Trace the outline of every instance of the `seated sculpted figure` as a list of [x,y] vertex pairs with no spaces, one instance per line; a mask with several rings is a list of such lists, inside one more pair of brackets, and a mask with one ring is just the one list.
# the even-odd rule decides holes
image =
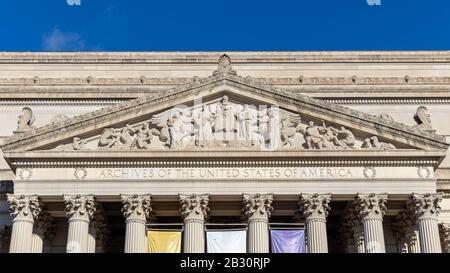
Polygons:
[[116,147],[116,145],[120,142],[118,132],[112,128],[105,128],[102,132],[102,133],[99,140],[98,147],[101,149],[110,149]]
[[310,121],[308,127],[306,128],[305,135],[306,144],[308,149],[321,149],[325,146],[326,146],[324,141],[327,141],[322,133],[326,133],[326,128],[315,125],[313,121]]

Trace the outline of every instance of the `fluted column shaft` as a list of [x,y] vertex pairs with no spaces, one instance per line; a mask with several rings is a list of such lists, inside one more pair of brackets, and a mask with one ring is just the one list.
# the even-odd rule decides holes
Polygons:
[[358,194],[358,198],[357,203],[360,216],[364,231],[364,237],[365,253],[385,253],[385,245],[383,227],[383,217],[386,210],[387,194],[372,194]]
[[385,248],[383,228],[382,218],[376,217],[366,217],[362,219],[364,229],[365,239],[365,247],[367,253],[385,253]]
[[303,194],[300,196],[299,207],[299,212],[302,216],[306,217],[306,229],[308,241],[308,253],[327,253],[328,251],[327,237],[326,222],[326,218],[330,209],[329,205],[328,205],[331,199],[331,195],[329,194],[322,195],[316,194],[308,195],[310,194]]
[[421,248],[423,251],[423,253],[442,253],[440,238],[439,239],[438,221],[437,217],[420,217],[417,221],[419,229],[419,237]]
[[10,248],[10,253],[32,253],[32,235],[34,222],[32,218],[26,217],[22,217],[20,218],[16,218],[13,220],[13,224],[11,237]]
[[409,203],[410,207],[415,214],[419,233],[420,248],[423,253],[440,253],[442,252],[440,239],[439,235],[438,220],[438,216],[441,208],[440,203],[442,199],[442,194],[428,194],[413,194]]
[[13,218],[12,223],[12,229],[10,247],[10,253],[31,253],[33,248],[32,249],[33,241],[33,229],[34,221],[40,211],[38,199],[36,195],[29,196],[21,195],[16,195],[8,194],[7,196],[10,207],[11,217]]
[[273,194],[244,194],[243,199],[243,211],[244,215],[247,219],[248,223],[248,253],[269,253],[269,239],[268,224],[269,218],[273,209],[271,205],[273,200]]
[[204,223],[209,211],[208,202],[209,204],[209,195],[205,194],[197,195],[198,194],[186,195],[180,194],[179,198],[180,200],[180,209],[183,220],[184,226],[184,242],[183,246],[184,253],[205,253],[205,242]]
[[65,195],[64,197],[66,205],[66,213],[68,220],[69,227],[68,228],[68,232],[66,250],[67,253],[88,253],[88,244],[89,224],[95,210],[94,203],[94,195]]
[[34,253],[42,253],[43,251],[43,236],[42,236],[38,234],[32,234],[32,248],[31,252]]
[[151,208],[151,200],[150,195],[121,195],[123,207],[122,211],[125,218],[126,228],[125,234],[125,238],[124,253],[144,253],[148,252],[148,246],[146,234],[146,224],[147,220],[150,216]]
[[406,236],[408,241],[408,253],[421,253],[420,246],[419,231],[414,227],[415,228],[410,228]]
[[130,216],[125,220],[126,226],[125,236],[125,240],[124,253],[143,253],[148,252],[147,246],[146,235],[146,221],[145,217],[136,217]]

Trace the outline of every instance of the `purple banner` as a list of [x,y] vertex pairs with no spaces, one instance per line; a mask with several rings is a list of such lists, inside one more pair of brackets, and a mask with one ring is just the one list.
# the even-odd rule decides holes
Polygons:
[[272,253],[305,253],[305,231],[302,229],[278,230],[279,229],[272,230],[271,228],[270,232],[271,240],[271,249]]

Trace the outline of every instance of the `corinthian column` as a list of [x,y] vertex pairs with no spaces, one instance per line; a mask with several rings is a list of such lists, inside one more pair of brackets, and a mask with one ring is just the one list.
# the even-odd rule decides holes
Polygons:
[[12,218],[12,230],[10,246],[10,253],[32,253],[33,229],[34,221],[37,216],[40,212],[39,204],[37,195],[16,195],[8,194],[7,198],[10,205],[10,214]]
[[274,207],[271,206],[273,199],[273,194],[243,194],[243,213],[248,222],[248,253],[269,253],[269,243],[268,220]]
[[67,241],[66,250],[67,253],[88,253],[88,244],[89,224],[95,211],[94,200],[94,195],[81,195],[63,195],[65,201],[66,207],[66,215],[68,219],[69,224]]
[[441,194],[428,194],[413,194],[409,203],[410,207],[415,214],[416,219],[419,230],[419,234],[420,248],[423,253],[440,253],[442,252],[439,235],[438,220],[438,216],[441,208],[439,203],[441,202],[442,198]]
[[184,253],[205,253],[204,223],[206,218],[209,211],[208,203],[209,201],[209,194],[196,195],[198,194],[185,195],[179,194],[180,204],[180,210],[184,225]]
[[358,194],[357,203],[357,208],[363,225],[365,242],[365,253],[385,253],[385,246],[383,228],[383,217],[386,210],[387,194],[376,194],[372,193],[370,194]]
[[326,218],[330,209],[329,205],[328,205],[331,199],[331,195],[329,194],[322,195],[316,194],[308,195],[310,194],[300,194],[299,209],[299,214],[304,216],[306,219],[306,229],[308,241],[308,253],[327,253],[328,251],[327,239],[326,222]]
[[144,253],[148,252],[147,246],[146,231],[146,224],[147,220],[150,216],[151,210],[151,199],[150,195],[128,195],[122,194],[121,197],[123,206],[122,211],[125,219],[126,225],[125,243],[124,250],[125,253]]

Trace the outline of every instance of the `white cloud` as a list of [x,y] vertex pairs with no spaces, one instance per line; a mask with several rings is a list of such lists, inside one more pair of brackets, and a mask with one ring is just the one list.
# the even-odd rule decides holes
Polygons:
[[43,49],[47,51],[79,51],[85,49],[85,44],[80,35],[76,33],[68,32],[63,32],[56,27],[52,32],[48,33],[43,36]]
[[67,4],[70,6],[77,5],[77,6],[81,5],[81,0],[66,0]]

